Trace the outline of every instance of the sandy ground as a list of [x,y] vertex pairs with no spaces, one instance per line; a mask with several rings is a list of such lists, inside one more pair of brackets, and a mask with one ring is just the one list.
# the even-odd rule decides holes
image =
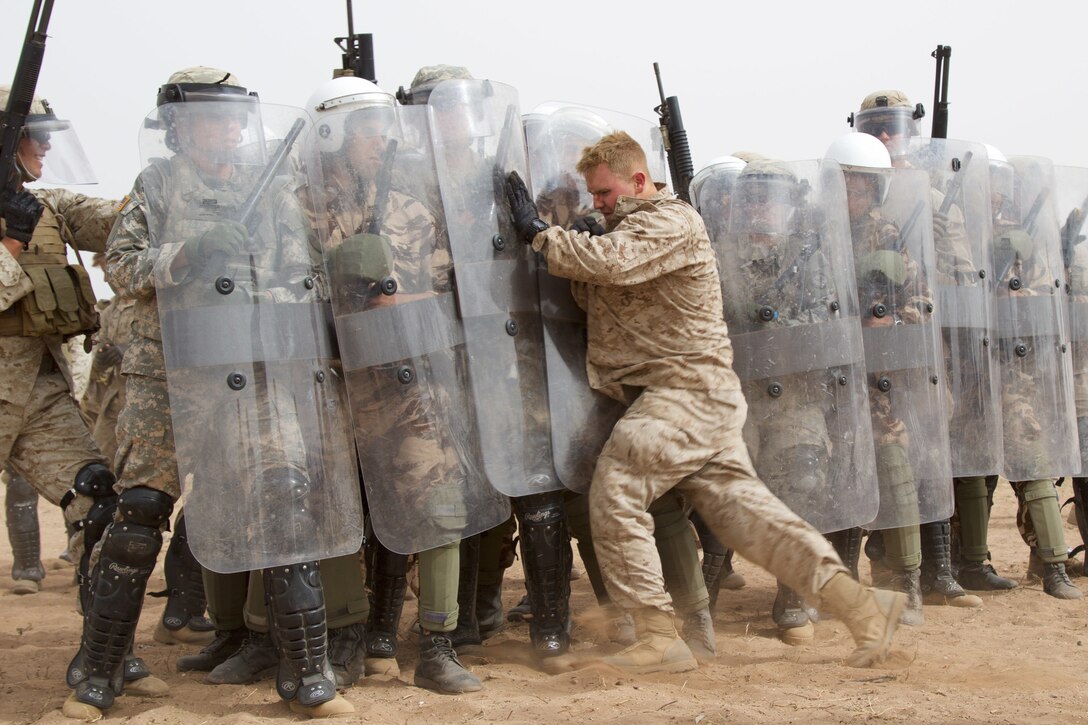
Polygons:
[[[819,623],[814,645],[794,649],[777,641],[769,613],[775,591],[772,577],[741,560],[737,566],[749,582],[744,590],[722,593],[716,616],[718,661],[687,674],[631,677],[599,665],[561,675],[548,675],[535,668],[527,651],[527,625],[513,625],[463,660],[484,680],[484,692],[461,696],[442,696],[410,685],[417,654],[413,636],[403,631],[400,680],[367,679],[343,693],[356,709],[355,721],[385,723],[416,722],[685,722],[706,725],[723,722],[809,723],[854,721],[1035,723],[1088,722],[1088,694],[1081,689],[1088,666],[1088,601],[1062,602],[1046,596],[1038,583],[1023,583],[1019,591],[985,595],[982,610],[925,607],[925,627],[901,629],[888,662],[870,671],[848,668],[842,662],[853,646],[844,625],[833,620]],[[16,597],[6,583],[12,557],[5,537],[0,556],[0,722],[68,723],[58,710],[68,692],[63,682],[65,668],[80,639],[80,620],[74,610],[75,591],[70,568],[50,570],[40,594]],[[173,663],[186,649],[154,643],[151,632],[166,600],[147,598],[137,637],[137,651],[172,690],[162,699],[120,698],[105,721],[160,724],[243,723],[298,720],[277,697],[270,681],[248,686],[212,686],[196,673],[176,674]],[[999,571],[1019,579],[1026,574],[1027,551],[1016,532],[1012,491],[1001,488],[992,521],[991,546]],[[573,582],[577,650],[589,650],[599,640],[596,611],[587,580]],[[59,512],[42,503],[43,558],[49,568],[64,545]],[[522,591],[520,568],[513,568],[503,592],[507,608],[517,602]],[[407,602],[403,627],[412,624],[415,602]],[[149,591],[163,588],[161,568],[152,579]],[[1066,524],[1068,542],[1080,542],[1075,527]],[[1088,579],[1074,581],[1088,591]]]

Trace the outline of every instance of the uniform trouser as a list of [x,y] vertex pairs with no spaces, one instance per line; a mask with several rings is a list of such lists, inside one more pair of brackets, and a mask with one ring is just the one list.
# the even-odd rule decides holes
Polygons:
[[[327,627],[333,629],[366,622],[369,612],[369,606],[358,552],[320,561],[321,582],[324,593]],[[239,576],[248,577],[247,591],[242,591],[244,601],[243,620],[246,627],[255,632],[266,633],[270,630],[262,570],[256,570],[248,573],[225,575],[212,574],[216,577],[223,577],[227,588],[237,597]],[[228,612],[235,606],[236,602],[228,606]],[[213,618],[219,628],[216,613]],[[209,612],[211,609],[211,597],[209,597]],[[209,581],[206,573],[205,582]]]
[[[710,599],[703,576],[694,537],[679,496],[673,491],[651,502],[648,512],[653,520],[653,536],[661,563],[664,585],[677,612],[682,615],[690,614],[708,606]],[[575,539],[589,579],[599,604],[603,606],[610,602],[604,583],[591,532],[589,510],[589,496],[568,492],[566,496],[566,512],[572,535]]]
[[613,602],[626,609],[642,607],[669,608],[670,600],[664,588],[661,563],[652,540],[652,516],[647,512],[652,502],[674,488],[693,505],[725,546],[772,573],[784,584],[815,603],[818,591],[837,573],[849,573],[826,539],[773,495],[757,477],[741,435],[747,409],[741,390],[704,391],[649,386],[641,393],[615,427],[599,458],[589,493],[590,514],[595,546],[608,592]]
[[478,588],[500,584],[503,578],[505,570],[514,564],[514,551],[513,540],[515,528],[515,519],[512,515],[507,521],[480,534],[480,549],[478,581]]
[[[60,505],[62,499],[73,486],[77,473],[88,464],[96,463],[109,465],[88,431],[70,392],[67,381],[46,352],[46,357],[25,405],[17,405],[9,401],[0,400],[0,461],[7,461],[12,471],[25,479],[35,491],[54,505]],[[95,501],[89,496],[77,493],[63,510],[65,523],[75,525],[86,517]],[[69,542],[69,552],[73,561],[79,561],[84,549],[82,530],[76,530]]]
[[1023,539],[1037,557],[1045,563],[1065,562],[1068,558],[1068,551],[1066,543],[1056,487],[1050,478],[1030,481],[1010,482],[1016,494],[1018,503],[1017,516],[1017,526]]

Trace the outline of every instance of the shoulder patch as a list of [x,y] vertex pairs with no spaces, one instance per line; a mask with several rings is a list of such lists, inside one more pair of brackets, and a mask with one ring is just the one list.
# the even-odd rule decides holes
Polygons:
[[133,195],[129,194],[120,200],[116,208],[116,212],[122,216],[126,215],[137,206],[137,200]]

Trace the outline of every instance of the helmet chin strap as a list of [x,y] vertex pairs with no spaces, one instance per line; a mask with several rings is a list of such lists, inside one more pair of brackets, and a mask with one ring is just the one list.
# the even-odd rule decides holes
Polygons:
[[31,183],[38,180],[41,176],[32,174],[24,165],[18,154],[16,154],[16,166],[20,173],[23,183]]

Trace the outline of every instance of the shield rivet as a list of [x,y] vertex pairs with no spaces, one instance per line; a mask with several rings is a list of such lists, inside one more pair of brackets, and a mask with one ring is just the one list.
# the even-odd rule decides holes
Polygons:
[[236,391],[242,390],[247,385],[247,380],[245,375],[239,372],[233,372],[228,375],[227,382],[228,387]]

